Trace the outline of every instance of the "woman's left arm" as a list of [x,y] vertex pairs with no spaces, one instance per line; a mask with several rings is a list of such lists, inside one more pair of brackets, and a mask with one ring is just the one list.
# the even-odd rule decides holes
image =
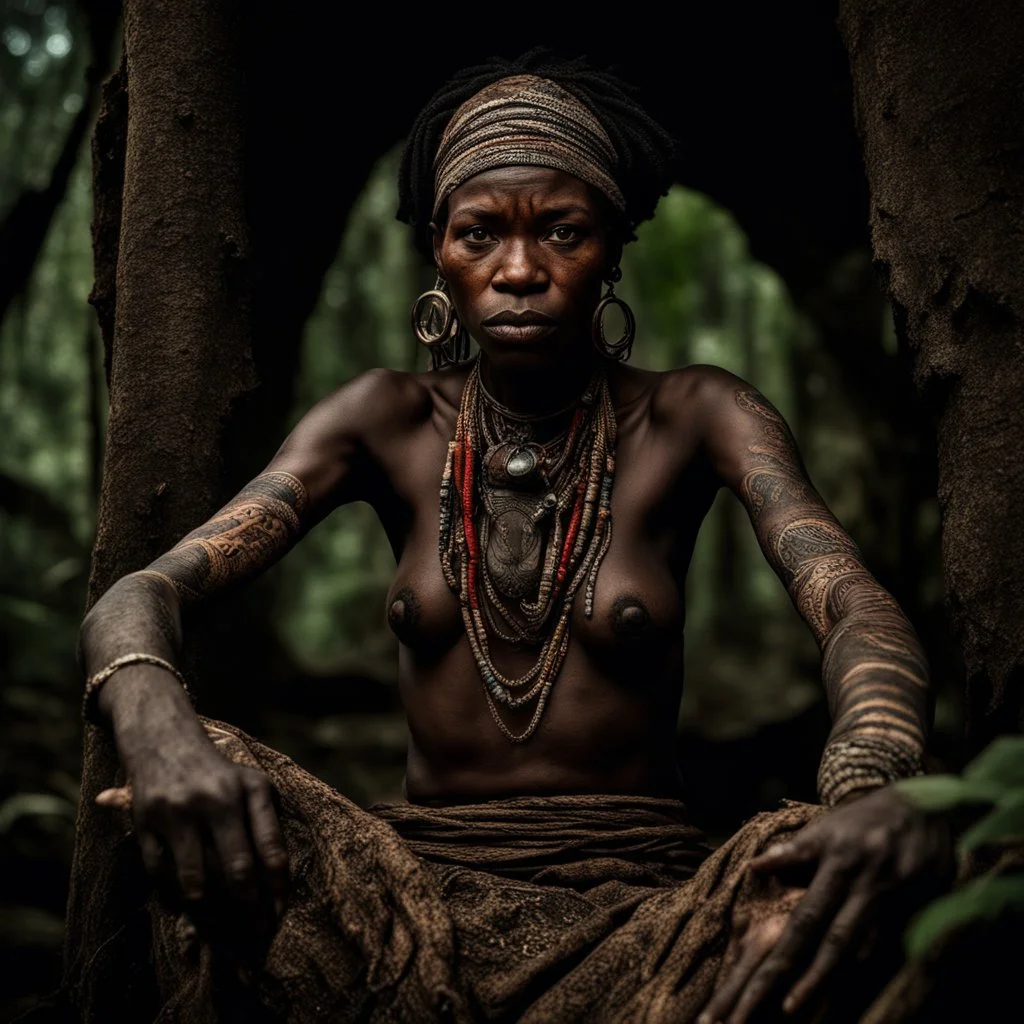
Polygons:
[[793,603],[814,634],[822,652],[822,674],[833,724],[818,774],[819,795],[826,806],[835,806],[859,790],[870,790],[919,772],[931,713],[926,659],[917,634],[895,601],[866,568],[857,547],[811,484],[788,426],[768,400],[736,377],[727,383],[728,404],[722,402],[706,445],[721,479],[743,502],[766,558],[786,586]]
[[833,725],[819,769],[818,788],[823,804],[833,808],[784,845],[774,847],[751,863],[755,870],[776,873],[802,869],[814,874],[806,893],[766,957],[724,980],[707,1010],[708,1018],[738,1024],[798,969],[808,967],[785,999],[785,1010],[793,1012],[815,991],[872,920],[883,897],[909,881],[940,870],[948,856],[948,840],[942,826],[923,817],[886,784],[920,772],[931,712],[927,664],[915,631],[892,597],[867,570],[858,549],[811,484],[788,426],[770,402],[738,377],[709,367],[699,393],[704,447],[720,481],[735,492],[747,510],[761,547],[823,651],[822,669]]

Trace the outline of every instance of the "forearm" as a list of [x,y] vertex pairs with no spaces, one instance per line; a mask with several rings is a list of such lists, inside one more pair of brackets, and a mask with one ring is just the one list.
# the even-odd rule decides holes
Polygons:
[[810,483],[788,426],[775,408],[758,392],[741,387],[734,390],[735,412],[723,418],[727,403],[716,404],[723,435],[716,448],[720,475],[743,501],[767,561],[783,581],[798,612],[811,629],[823,653],[823,676],[834,725],[817,776],[822,802],[832,806],[859,790],[874,788],[919,771],[930,714],[926,660],[918,638],[895,601],[866,568],[859,549]]
[[[301,482],[289,472],[272,471],[259,475],[206,523],[194,530],[145,569],[120,579],[97,603],[84,620],[80,636],[80,662],[88,678],[126,654],[140,653],[153,655],[176,667],[181,644],[181,609],[254,577],[283,555],[301,534],[308,496]],[[131,664],[117,670],[100,688],[95,708],[115,724],[153,716],[146,702],[154,700],[159,710],[182,710],[188,702],[171,672],[152,665]]]
[[[139,652],[154,655],[177,667],[181,643],[180,604],[171,582],[157,573],[143,571],[121,578],[97,603],[84,619],[80,633],[79,659],[87,678],[122,656]],[[110,723],[122,761],[129,766],[161,736],[174,736],[176,742],[200,739],[205,734],[185,691],[173,674],[156,665],[137,663],[120,667],[98,691],[90,709],[91,717]]]
[[930,706],[927,662],[918,637],[892,597],[869,576],[853,584],[842,597],[842,615],[823,639],[822,675],[834,724],[819,767],[818,786],[822,802],[833,806],[855,792],[883,786],[898,779],[920,773],[930,719]]

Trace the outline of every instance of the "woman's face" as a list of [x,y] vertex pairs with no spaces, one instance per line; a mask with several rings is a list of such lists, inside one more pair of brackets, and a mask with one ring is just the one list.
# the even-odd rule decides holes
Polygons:
[[434,255],[464,325],[490,360],[498,365],[550,365],[590,344],[592,316],[600,297],[602,282],[620,257],[601,198],[589,185],[567,173],[552,168],[517,166],[492,169],[474,176],[455,190],[448,199],[446,223],[434,231]]

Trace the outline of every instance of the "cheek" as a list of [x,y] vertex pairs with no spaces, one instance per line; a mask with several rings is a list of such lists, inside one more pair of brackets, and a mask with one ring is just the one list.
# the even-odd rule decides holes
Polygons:
[[465,253],[454,248],[442,250],[443,261],[447,274],[446,278],[452,298],[458,304],[472,304],[475,298],[489,286],[490,272],[484,261],[478,258],[467,257]]

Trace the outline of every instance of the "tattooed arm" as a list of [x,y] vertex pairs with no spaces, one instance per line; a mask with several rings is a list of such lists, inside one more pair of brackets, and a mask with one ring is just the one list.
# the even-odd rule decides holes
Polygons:
[[839,962],[855,948],[883,907],[913,909],[913,895],[928,891],[921,884],[945,876],[950,862],[948,835],[941,822],[930,821],[885,784],[919,771],[930,715],[927,667],[919,639],[896,603],[865,568],[860,552],[810,483],[790,431],[778,411],[752,387],[724,370],[706,369],[700,397],[707,451],[720,480],[736,493],[748,511],[761,548],[818,641],[833,727],[818,772],[821,801],[834,808],[790,839],[753,859],[751,869],[808,887],[794,910],[738,936],[741,956],[719,980],[716,993],[699,1020],[742,1024],[766,1001],[786,994],[783,1008],[790,1014],[815,995]]
[[822,670],[833,726],[820,766],[818,781],[822,802],[832,806],[855,792],[878,787],[920,771],[930,712],[927,662],[914,630],[894,600],[865,567],[860,552],[809,481],[794,440],[782,416],[762,395],[739,379],[722,372],[716,384],[719,405],[707,446],[720,477],[744,503],[765,556],[785,585],[797,609],[811,629],[822,651]]
[[[89,676],[128,652],[150,652],[176,665],[181,646],[181,610],[254,578],[283,556],[314,524],[343,502],[374,498],[371,444],[389,431],[403,430],[404,416],[419,387],[404,375],[375,370],[351,382],[317,404],[294,429],[266,469],[223,508],[144,569],[117,581],[85,617],[80,634],[80,661]],[[217,752],[173,674],[152,664],[132,664],[119,669],[99,691],[95,711],[112,725],[118,751],[132,786],[132,810],[146,868],[189,906],[208,892],[210,863],[243,905],[253,906],[255,892],[280,897],[285,871],[285,855],[268,781],[262,773],[232,764]],[[216,856],[204,855],[203,845],[212,842]]]

